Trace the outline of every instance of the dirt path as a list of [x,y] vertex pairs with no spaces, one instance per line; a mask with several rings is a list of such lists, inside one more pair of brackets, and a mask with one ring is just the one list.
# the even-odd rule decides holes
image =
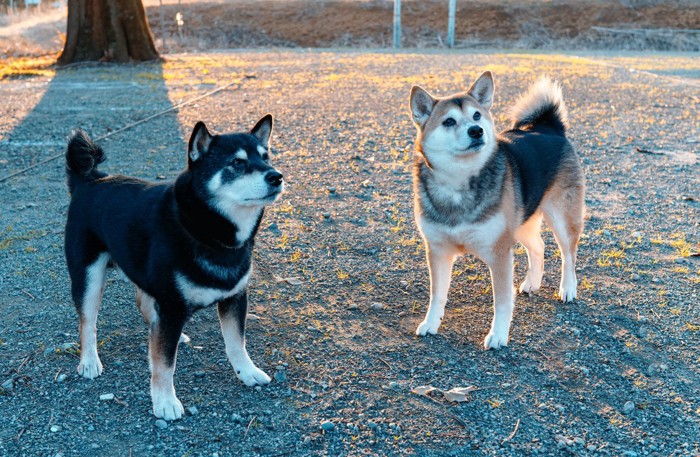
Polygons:
[[[150,413],[145,327],[133,303],[133,287],[111,275],[98,325],[105,375],[93,382],[77,378],[77,320],[70,301],[62,250],[62,231],[68,199],[60,160],[35,169],[32,173],[0,183],[0,303],[4,322],[0,329],[0,455],[422,455],[566,455],[698,455],[700,451],[700,261],[691,255],[700,251],[700,121],[700,90],[694,83],[695,60],[682,55],[580,57],[546,54],[295,52],[263,51],[172,56],[164,65],[74,67],[53,76],[0,81],[0,176],[60,152],[65,135],[78,124],[98,137],[239,78],[243,84],[113,136],[103,143],[109,158],[104,169],[153,179],[172,178],[184,164],[184,142],[192,125],[202,118],[215,132],[244,129],[267,111],[277,116],[274,161],[290,183],[283,200],[266,213],[257,248],[257,272],[249,292],[257,320],[250,322],[249,353],[276,381],[258,391],[239,384],[226,359],[215,311],[200,311],[186,329],[193,342],[180,350],[175,384],[189,415],[161,430]],[[410,171],[414,132],[406,111],[410,85],[421,84],[439,95],[461,89],[486,67],[496,74],[497,96],[494,111],[499,128],[506,127],[505,108],[542,72],[561,80],[571,116],[572,134],[586,172],[588,217],[579,257],[580,300],[566,307],[554,300],[559,264],[550,232],[546,233],[545,285],[538,296],[518,298],[510,348],[495,353],[480,349],[491,316],[488,272],[482,263],[466,257],[457,263],[445,321],[438,336],[420,340],[412,335],[428,303],[428,277],[421,243],[412,218]],[[421,384],[444,388],[476,386],[466,403],[451,403],[439,396],[427,398],[410,392]],[[526,258],[518,250],[516,279],[523,277]],[[114,393],[116,401],[99,401],[104,393]],[[299,277],[299,286],[276,280]],[[333,430],[323,431],[321,422],[332,421]]]

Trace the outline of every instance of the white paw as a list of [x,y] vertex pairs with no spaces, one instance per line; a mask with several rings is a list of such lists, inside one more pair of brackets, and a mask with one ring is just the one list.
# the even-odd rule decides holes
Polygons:
[[98,356],[97,355],[90,357],[84,357],[78,366],[77,370],[80,376],[89,379],[94,379],[98,377],[102,374],[103,370],[103,366]]
[[428,334],[437,334],[439,328],[441,324],[441,320],[430,321],[426,319],[419,325],[416,331],[416,335],[421,336],[425,336]]
[[508,342],[508,331],[495,331],[492,329],[486,337],[484,341],[484,348],[488,350],[489,349],[499,349],[507,346]]
[[180,401],[173,395],[159,395],[153,394],[153,412],[156,417],[169,421],[181,418],[184,413],[184,409]]
[[565,303],[570,302],[576,299],[577,293],[577,282],[575,278],[571,279],[562,280],[560,285],[559,292],[559,296],[561,300]]
[[528,275],[519,288],[519,293],[524,294],[522,293],[530,294],[535,293],[539,290],[541,285],[541,281],[532,281]]
[[251,364],[241,369],[236,369],[237,376],[245,385],[249,386],[264,385],[270,383],[271,379],[267,374],[258,368],[251,362]]

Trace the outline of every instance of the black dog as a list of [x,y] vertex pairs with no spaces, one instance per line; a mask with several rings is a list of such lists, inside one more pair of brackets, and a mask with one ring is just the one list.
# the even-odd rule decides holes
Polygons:
[[254,238],[263,214],[263,208],[276,200],[283,190],[283,176],[269,164],[269,141],[272,131],[272,115],[265,115],[250,132],[212,136],[201,121],[195,126],[189,142],[187,167],[174,182],[157,184],[121,175],[109,176],[97,170],[97,165],[105,160],[103,152],[82,130],[71,134],[66,154],[68,183],[71,197],[65,234],[65,252],[72,285],[72,296],[79,314],[81,351],[78,374],[90,379],[100,376],[103,368],[97,353],[96,324],[108,265],[117,265],[136,286],[138,306],[150,328],[149,357],[151,372],[151,392],[154,414],[167,420],[179,419],[184,411],[175,393],[173,382],[178,344],[184,324],[196,309],[217,304],[227,355],[238,377],[248,386],[270,383],[270,378],[252,362],[246,351],[244,334],[247,311],[246,289],[250,273]]

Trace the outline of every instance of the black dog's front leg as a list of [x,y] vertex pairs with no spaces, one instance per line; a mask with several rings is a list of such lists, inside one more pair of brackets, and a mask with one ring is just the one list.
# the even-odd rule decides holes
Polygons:
[[222,301],[218,305],[218,312],[227,355],[239,379],[249,386],[262,385],[269,383],[271,379],[267,374],[255,366],[248,354],[245,347],[245,329],[247,313],[247,293],[244,291],[239,294]]

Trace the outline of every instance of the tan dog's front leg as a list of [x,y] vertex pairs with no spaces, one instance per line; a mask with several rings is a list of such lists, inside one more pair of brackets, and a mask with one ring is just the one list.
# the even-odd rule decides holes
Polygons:
[[428,310],[423,321],[416,330],[416,334],[420,336],[424,336],[428,334],[436,334],[444,316],[444,312],[451,280],[453,263],[456,255],[451,250],[440,247],[435,247],[427,246],[427,256],[430,275],[430,301]]
[[490,331],[484,341],[484,345],[485,349],[497,349],[507,346],[514,305],[513,274],[513,254],[511,246],[497,246],[489,263],[491,276],[494,302],[494,315]]

